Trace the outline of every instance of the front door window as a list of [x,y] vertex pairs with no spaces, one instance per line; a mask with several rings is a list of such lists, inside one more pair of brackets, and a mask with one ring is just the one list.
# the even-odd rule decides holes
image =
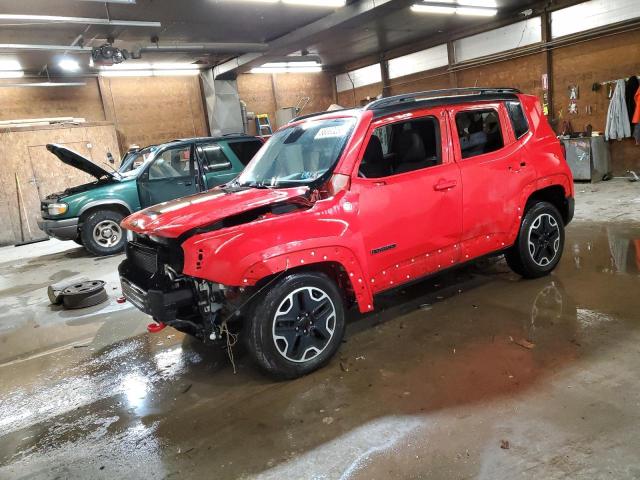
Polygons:
[[193,158],[191,145],[182,145],[175,147],[171,147],[158,154],[152,161],[147,170],[138,180],[138,184],[141,202],[145,207],[195,193],[198,191],[197,172],[196,164]]

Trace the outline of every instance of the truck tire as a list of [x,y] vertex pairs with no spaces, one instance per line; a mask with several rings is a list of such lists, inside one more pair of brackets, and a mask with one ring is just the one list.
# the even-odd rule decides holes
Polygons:
[[564,246],[565,236],[563,219],[557,208],[548,202],[541,201],[532,205],[526,212],[522,220],[516,243],[506,252],[505,257],[508,264],[513,271],[525,278],[537,278],[547,275],[556,267],[560,260]]
[[126,241],[126,237],[120,225],[120,223],[124,217],[121,213],[113,210],[98,210],[89,214],[82,223],[80,234],[83,246],[92,254],[98,256],[103,256],[116,254],[123,251]]
[[338,350],[345,332],[345,311],[343,298],[335,283],[327,275],[317,272],[303,272],[286,275],[271,286],[265,295],[252,305],[243,333],[249,352],[261,369],[274,378],[282,380],[296,378],[307,374],[324,366]]

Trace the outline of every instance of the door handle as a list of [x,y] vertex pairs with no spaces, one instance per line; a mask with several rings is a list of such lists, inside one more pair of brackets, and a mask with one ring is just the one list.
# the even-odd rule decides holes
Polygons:
[[447,180],[442,180],[440,181],[433,186],[434,190],[439,191],[445,191],[453,188],[457,186],[457,181],[453,180],[445,181]]
[[374,184],[374,186],[385,186],[386,184],[386,182],[384,181],[375,181]]

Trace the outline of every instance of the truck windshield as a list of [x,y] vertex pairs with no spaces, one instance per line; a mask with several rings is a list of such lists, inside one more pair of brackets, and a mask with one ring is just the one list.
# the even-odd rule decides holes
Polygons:
[[153,158],[159,147],[157,146],[152,146],[127,153],[123,159],[120,167],[118,171],[123,177],[132,176],[137,174],[141,166]]
[[327,120],[310,121],[284,129],[274,134],[257,154],[238,178],[236,184],[240,186],[259,188],[270,188],[287,187],[311,184],[334,167],[343,150],[355,124],[355,118],[339,118]]

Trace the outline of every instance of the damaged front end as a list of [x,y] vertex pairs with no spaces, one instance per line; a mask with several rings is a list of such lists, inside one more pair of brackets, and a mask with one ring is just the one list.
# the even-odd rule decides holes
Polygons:
[[219,340],[227,322],[238,318],[244,289],[228,287],[204,280],[182,275],[183,263],[182,249],[176,240],[155,238],[151,240],[148,236],[130,233],[130,238],[126,246],[126,258],[119,266],[122,290],[124,297],[141,311],[151,316],[156,322],[170,326],[180,331],[196,337],[205,342]]

